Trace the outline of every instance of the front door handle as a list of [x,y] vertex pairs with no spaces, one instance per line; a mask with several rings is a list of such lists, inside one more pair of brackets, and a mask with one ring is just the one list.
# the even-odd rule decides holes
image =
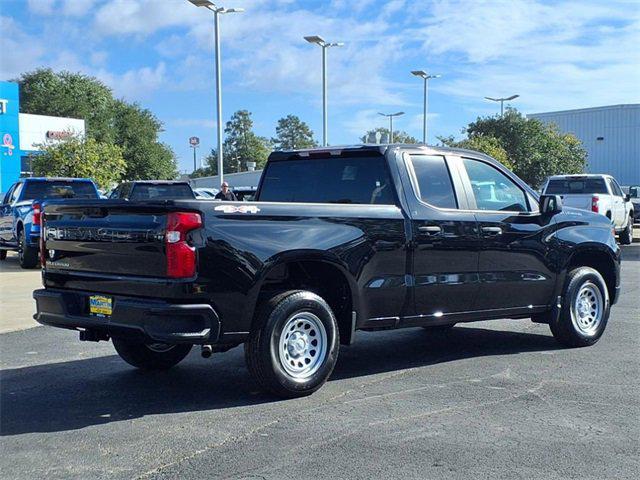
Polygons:
[[427,226],[421,226],[418,228],[419,232],[424,233],[431,235],[435,235],[436,234],[441,233],[442,230],[440,226],[434,225],[431,225]]
[[495,236],[500,235],[504,232],[503,231],[501,227],[482,227],[482,232],[486,234],[488,236]]

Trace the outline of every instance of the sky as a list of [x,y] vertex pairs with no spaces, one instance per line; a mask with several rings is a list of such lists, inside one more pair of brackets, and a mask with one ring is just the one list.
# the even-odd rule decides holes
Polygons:
[[[394,127],[422,139],[422,81],[409,73],[419,68],[443,76],[429,82],[429,143],[437,143],[437,136],[460,136],[463,128],[478,117],[495,114],[500,106],[483,98],[520,95],[511,105],[526,113],[640,102],[640,0],[572,1],[333,0],[219,0],[221,7],[245,7],[245,13],[221,15],[223,118],[226,122],[236,109],[252,111],[256,133],[271,139],[278,119],[293,113],[309,124],[318,140],[322,138],[321,49],[302,40],[306,35],[319,35],[331,42],[344,42],[344,47],[328,49],[329,144],[355,144],[367,130],[388,124],[377,112],[406,112],[394,121]],[[200,137],[199,159],[216,145],[215,86],[213,44],[213,13],[182,0],[0,0],[0,80],[16,79],[20,74],[43,66],[93,75],[113,89],[115,95],[150,109],[165,125],[160,139],[170,145],[176,154],[181,172],[192,169],[193,159],[188,140],[191,135]]]

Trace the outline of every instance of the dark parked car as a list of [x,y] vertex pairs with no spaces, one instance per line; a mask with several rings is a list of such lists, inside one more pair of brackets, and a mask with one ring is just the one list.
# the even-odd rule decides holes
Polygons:
[[111,340],[122,359],[142,369],[166,369],[180,362],[197,343],[205,356],[244,343],[248,368],[262,387],[286,398],[313,393],[328,379],[336,363],[340,344],[352,343],[355,330],[380,330],[420,326],[437,333],[462,322],[502,318],[526,318],[549,324],[552,334],[564,346],[577,347],[595,344],[605,330],[611,305],[618,299],[620,255],[609,220],[603,216],[562,207],[559,196],[539,196],[497,161],[473,151],[405,145],[348,147],[272,153],[260,181],[256,202],[206,202],[186,200],[138,203],[90,201],[45,206],[45,288],[34,292],[39,323],[80,331],[80,340]]
[[182,199],[195,199],[196,197],[189,183],[181,181],[168,181],[147,180],[141,181],[125,182],[121,184],[112,191],[109,197],[111,199],[118,199],[134,201],[157,200]]
[[21,179],[11,186],[7,193],[1,198],[0,211],[0,260],[4,260],[7,255],[7,251],[14,250],[18,252],[21,268],[33,268],[37,266],[40,235],[40,223],[42,204],[45,200],[56,199],[99,199],[99,194],[94,184],[90,179],[33,177]]

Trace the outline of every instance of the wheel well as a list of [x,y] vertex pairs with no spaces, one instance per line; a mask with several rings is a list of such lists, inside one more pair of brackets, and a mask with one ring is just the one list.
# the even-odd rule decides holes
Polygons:
[[318,260],[301,260],[278,264],[269,271],[263,282],[258,299],[259,303],[271,297],[275,294],[286,290],[301,289],[312,291],[322,297],[330,306],[338,323],[341,343],[349,343],[351,339],[351,333],[353,302],[352,292],[347,278],[339,268],[329,263]]
[[582,266],[590,267],[598,271],[604,279],[611,299],[615,297],[616,278],[614,262],[609,256],[602,252],[590,250],[576,253],[572,258],[568,266],[568,271],[574,268]]

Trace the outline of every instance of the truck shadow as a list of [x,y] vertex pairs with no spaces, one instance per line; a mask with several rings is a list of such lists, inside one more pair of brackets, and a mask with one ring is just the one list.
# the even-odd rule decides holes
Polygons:
[[[181,364],[168,372],[142,373],[128,366],[116,355],[3,370],[0,377],[0,436],[9,436],[27,433],[65,431],[152,415],[215,410],[274,402],[279,400],[259,391],[245,368],[242,349],[237,348],[210,360],[202,360],[196,350]],[[517,354],[527,352],[555,350],[558,346],[550,335],[490,330],[482,328],[458,327],[447,333],[438,334],[420,328],[371,334],[360,332],[355,345],[341,350],[339,361],[330,380],[346,379],[415,367],[422,367],[475,357]]]

